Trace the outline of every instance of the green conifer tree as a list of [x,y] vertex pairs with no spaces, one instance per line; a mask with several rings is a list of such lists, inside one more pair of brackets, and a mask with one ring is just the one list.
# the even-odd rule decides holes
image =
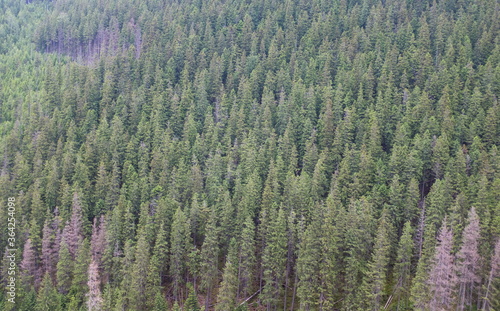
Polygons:
[[201,286],[206,293],[205,300],[205,310],[208,311],[215,284],[218,280],[219,276],[218,257],[219,259],[219,228],[217,222],[217,214],[214,209],[211,213],[206,229],[206,235],[203,244],[200,257],[201,261],[201,271],[203,271],[201,278]]
[[47,272],[44,276],[37,296],[35,310],[38,311],[45,311],[62,310],[62,306],[60,304],[60,296],[57,291],[52,282],[50,275]]
[[237,302],[238,280],[238,246],[234,237],[230,242],[228,256],[227,254],[226,262],[223,273],[222,282],[219,288],[217,299],[217,303],[215,306],[215,311],[233,310],[235,307]]
[[59,253],[59,257],[57,265],[57,270],[56,275],[59,293],[60,292],[64,294],[67,294],[72,284],[73,276],[74,263],[69,252],[68,246],[63,239],[61,242]]
[[404,226],[402,235],[399,242],[395,267],[394,280],[395,286],[394,291],[394,295],[397,307],[402,310],[406,310],[410,307],[409,302],[409,297],[412,274],[412,261],[414,250],[414,243],[412,237],[413,230],[410,221],[407,221]]
[[267,232],[266,243],[262,257],[262,263],[264,270],[263,275],[263,279],[265,283],[261,294],[261,298],[268,311],[269,310],[275,310],[281,300],[282,294],[282,286],[284,279],[286,256],[286,221],[282,207],[280,207],[278,211],[275,210],[271,211],[273,217],[271,217],[271,227],[272,229]]
[[364,294],[366,298],[365,305],[366,310],[379,310],[385,303],[387,296],[387,280],[391,249],[391,235],[394,229],[390,222],[388,212],[385,208],[380,219],[375,239],[373,257],[368,265],[368,269],[364,279]]

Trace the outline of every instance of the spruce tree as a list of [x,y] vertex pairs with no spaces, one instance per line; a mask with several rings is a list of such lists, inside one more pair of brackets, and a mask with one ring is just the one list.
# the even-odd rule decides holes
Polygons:
[[254,287],[256,268],[255,245],[255,226],[251,217],[249,215],[243,224],[243,228],[241,233],[240,242],[238,264],[238,289],[237,298],[245,298],[252,294]]
[[60,297],[57,291],[52,282],[50,275],[46,273],[43,278],[37,297],[35,311],[46,311],[61,310],[60,301]]
[[400,308],[404,310],[409,308],[409,298],[412,275],[412,261],[414,253],[414,242],[412,238],[413,230],[410,221],[407,221],[404,226],[402,235],[399,242],[395,267],[394,279],[395,283],[394,294],[398,309]]
[[201,310],[199,305],[197,296],[192,284],[189,283],[187,287],[188,287],[188,296],[185,302],[184,301],[183,311],[199,311]]
[[73,269],[73,277],[70,290],[70,296],[75,297],[76,302],[79,305],[83,304],[85,299],[85,295],[88,291],[87,282],[88,284],[88,271],[91,260],[90,251],[90,246],[88,240],[84,239],[79,246],[77,251]]
[[70,254],[68,245],[67,245],[66,241],[62,240],[59,253],[59,257],[57,265],[57,273],[56,271],[57,283],[59,292],[66,294],[71,286],[73,277],[74,262],[73,261]]
[[44,273],[47,272],[54,278],[55,274],[60,243],[61,237],[61,231],[59,227],[59,221],[58,210],[56,209],[54,218],[50,217],[46,219],[43,230],[42,247],[42,253],[41,260]]
[[208,311],[215,284],[219,277],[219,269],[218,265],[219,253],[219,230],[217,222],[217,214],[214,209],[211,213],[206,229],[206,235],[203,244],[200,257],[201,261],[201,271],[203,271],[201,278],[201,286],[205,292],[205,310]]
[[170,237],[171,241],[170,243],[171,247],[170,252],[170,271],[169,275],[173,278],[173,284],[174,296],[176,300],[182,299],[182,289],[184,284],[184,280],[186,265],[186,246],[185,242],[186,234],[186,230],[190,227],[186,227],[187,221],[183,211],[179,208],[178,208],[174,216],[172,226]]
[[271,224],[271,229],[267,232],[266,243],[262,257],[263,273],[264,287],[261,294],[261,298],[267,309],[268,310],[276,310],[282,296],[282,285],[284,278],[286,255],[286,221],[282,207],[280,207],[278,211],[274,210],[272,211]]
[[222,278],[222,281],[219,290],[217,298],[217,303],[215,306],[215,311],[233,310],[235,307],[237,302],[238,280],[238,255],[237,257],[238,250],[238,246],[234,237],[230,242],[228,255],[227,256]]
[[136,246],[135,253],[135,261],[132,267],[131,275],[132,281],[130,294],[131,298],[131,307],[137,310],[145,310],[150,307],[150,304],[154,301],[148,301],[147,298],[151,297],[147,291],[147,280],[150,255],[150,246],[146,240],[146,235],[143,233],[139,233],[139,239]]
[[297,274],[299,282],[298,284],[297,293],[300,303],[300,310],[315,310],[319,302],[320,290],[320,283],[319,274],[321,258],[320,252],[321,250],[321,241],[318,236],[318,231],[321,227],[319,222],[312,222],[302,234],[301,241],[299,247],[299,254],[296,265],[297,265]]
[[[155,295],[153,307],[151,310],[154,311],[166,311],[168,310],[167,303],[161,291],[162,290],[158,290]],[[174,309],[175,311],[175,306]]]
[[364,288],[366,300],[366,304],[365,308],[373,310],[379,310],[382,306],[387,296],[386,292],[387,280],[391,249],[391,234],[393,230],[393,226],[390,224],[388,212],[385,208],[381,216],[375,238],[373,256],[367,267],[368,269],[364,279]]
[[339,219],[338,210],[339,206],[333,206],[336,205],[332,196],[329,196],[325,205],[320,234],[321,245],[320,278],[320,286],[321,290],[320,297],[320,309],[325,309],[332,308],[338,300],[338,297],[340,290],[338,286],[339,265],[340,258],[339,247],[339,242],[341,235],[341,228],[339,228]]

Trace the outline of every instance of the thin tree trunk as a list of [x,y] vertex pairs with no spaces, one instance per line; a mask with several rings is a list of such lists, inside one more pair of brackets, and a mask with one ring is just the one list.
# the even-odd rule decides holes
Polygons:
[[421,258],[422,254],[423,240],[424,229],[425,223],[425,199],[424,199],[419,202],[419,203],[421,211],[421,215],[419,221],[418,229],[416,234],[416,238],[418,246],[418,258]]
[[294,287],[292,299],[292,302],[290,310],[293,311],[294,309],[294,305],[296,294],[298,279],[297,272],[295,276]]
[[239,301],[240,297],[240,290],[241,280],[240,282],[241,274],[241,253],[239,257],[238,268],[238,278],[237,295],[237,301]]
[[207,290],[207,294],[205,300],[205,311],[208,311],[209,309],[209,298],[211,293],[210,288]]
[[489,298],[488,298],[491,285],[493,276],[493,270],[491,270],[490,273],[488,280],[488,284],[486,288],[486,292],[483,299],[483,306],[482,310],[485,311],[489,309]]
[[289,283],[290,269],[291,269],[290,265],[291,259],[291,253],[292,245],[289,244],[288,249],[287,260],[287,264],[285,278],[285,282],[284,301],[284,305],[283,310],[286,311],[287,301],[287,294]]

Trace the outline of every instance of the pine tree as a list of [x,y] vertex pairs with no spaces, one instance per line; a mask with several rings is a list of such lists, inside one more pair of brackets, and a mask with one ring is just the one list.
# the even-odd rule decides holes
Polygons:
[[181,311],[181,310],[177,302],[178,301],[174,302],[174,304],[171,310],[172,311]]
[[73,275],[74,264],[69,251],[69,248],[65,240],[62,240],[60,246],[59,257],[57,265],[57,271],[56,273],[58,289],[60,293],[66,294],[71,286]]
[[[18,301],[13,307],[12,309],[13,311],[17,304],[18,307],[17,310],[22,311],[36,310],[37,304],[36,306],[37,295],[35,291],[36,290],[32,290],[27,293],[22,294],[22,301],[21,301],[18,306]],[[10,310],[7,305],[3,310]]]
[[170,271],[169,275],[173,278],[173,282],[174,296],[176,300],[182,300],[182,293],[181,291],[183,286],[186,266],[186,243],[185,245],[186,231],[190,228],[186,226],[187,224],[187,220],[183,211],[179,208],[174,215],[170,237],[171,241],[170,243],[171,247],[170,252]]
[[76,255],[74,262],[70,292],[70,295],[74,297],[78,305],[83,304],[85,299],[85,295],[88,291],[87,282],[88,284],[88,273],[89,265],[91,260],[90,249],[90,244],[88,240],[84,239],[79,246]]
[[434,143],[432,158],[433,164],[433,169],[434,175],[437,179],[441,179],[444,174],[444,170],[449,159],[449,140],[446,134],[443,134],[436,139]]
[[331,308],[336,304],[340,290],[337,285],[340,266],[339,263],[340,259],[339,244],[342,229],[338,227],[339,214],[343,210],[338,210],[339,208],[338,204],[333,197],[333,192],[328,197],[323,218],[320,237],[321,241],[321,250],[320,273],[321,288],[320,301],[320,310]]
[[325,104],[325,110],[321,117],[319,122],[320,128],[320,132],[319,136],[320,144],[322,149],[329,149],[332,147],[334,139],[334,134],[335,128],[334,124],[333,105],[331,99],[328,99]]
[[[161,290],[157,290],[156,294],[155,295],[153,307],[151,310],[154,311],[166,311],[168,310],[167,303],[163,295],[162,294]],[[174,305],[174,309],[175,311],[175,307]]]
[[363,272],[365,271],[371,249],[373,229],[371,206],[364,198],[360,200],[351,202],[348,212],[343,215],[340,226],[342,226],[343,233],[342,237],[343,239],[342,243],[344,272],[345,284],[345,298],[342,307],[345,311],[354,308],[358,308],[362,302],[362,282]]
[[320,290],[320,284],[319,273],[321,257],[320,255],[321,249],[321,241],[318,235],[318,231],[321,227],[319,221],[315,221],[310,224],[302,235],[299,247],[299,254],[296,265],[297,267],[298,284],[297,293],[300,303],[300,310],[315,310],[319,302]]
[[199,311],[201,310],[199,305],[198,302],[197,296],[193,288],[192,284],[188,284],[188,297],[185,302],[183,307],[183,311]]
[[324,162],[326,161],[326,153],[323,152],[315,166],[312,178],[311,193],[312,198],[314,201],[318,201],[324,198],[328,190],[329,182],[327,177],[327,173]]
[[50,275],[46,273],[43,278],[40,289],[37,296],[35,311],[47,311],[60,310],[59,295],[52,282]]
[[235,238],[232,238],[229,247],[229,251],[224,269],[223,275],[222,282],[220,286],[218,295],[217,299],[217,303],[215,306],[215,310],[218,311],[233,310],[237,302],[238,280],[238,264],[238,255],[237,257],[238,247]]
[[399,242],[395,267],[395,272],[394,277],[395,283],[394,296],[396,300],[397,308],[400,309],[405,310],[409,308],[409,298],[412,273],[412,260],[414,253],[414,243],[412,238],[413,230],[411,224],[408,220],[404,226],[402,235]]
[[132,303],[133,293],[132,289],[133,285],[133,271],[135,251],[136,246],[132,240],[127,240],[124,247],[123,252],[119,258],[116,258],[115,264],[120,268],[118,275],[114,278],[114,282],[119,283],[117,287],[116,298],[117,296],[116,308],[124,308]]
[[380,219],[375,239],[373,257],[368,265],[368,269],[364,280],[365,294],[367,299],[366,309],[379,310],[384,302],[387,281],[388,267],[391,249],[391,235],[393,228],[390,223],[388,212],[385,208]]
[[238,263],[238,291],[237,298],[245,298],[252,294],[255,278],[256,267],[255,248],[255,226],[251,217],[249,215],[243,224],[243,228],[241,233]]
[[215,284],[219,276],[218,262],[219,254],[219,229],[217,223],[217,215],[215,209],[211,213],[206,229],[206,233],[201,252],[201,271],[203,271],[201,279],[201,287],[206,291],[205,306],[205,310],[208,311]]
[[[164,230],[164,226],[162,222],[159,229],[155,240],[155,244],[149,264],[148,273],[148,292],[152,295],[156,295],[154,293],[161,289],[162,282],[166,273],[166,262],[168,258],[168,247],[166,231]],[[152,296],[148,299],[157,299]]]
[[149,306],[152,301],[148,301],[147,298],[152,296],[147,294],[147,279],[150,256],[149,244],[146,240],[146,235],[143,233],[139,233],[139,237],[137,243],[135,251],[135,261],[132,267],[131,275],[132,281],[130,290],[131,302],[131,307],[137,310],[146,310]]
[[395,174],[393,178],[389,191],[390,195],[390,201],[391,203],[389,207],[390,215],[393,220],[396,227],[398,228],[403,220],[404,212],[404,200],[403,185],[400,184],[400,180],[399,175]]
[[277,210],[272,211],[271,224],[272,229],[267,232],[266,243],[262,257],[262,263],[264,270],[263,277],[265,284],[261,294],[261,298],[268,311],[276,309],[281,298],[282,292],[281,290],[284,277],[286,257],[286,221],[282,207],[280,207],[278,212]]

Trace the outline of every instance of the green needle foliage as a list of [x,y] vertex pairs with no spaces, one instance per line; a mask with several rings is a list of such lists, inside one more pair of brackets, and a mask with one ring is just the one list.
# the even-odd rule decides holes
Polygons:
[[[1,310],[207,310],[308,310],[425,310],[431,308],[494,310],[499,309],[498,246],[500,235],[500,16],[497,0],[430,1],[360,0],[333,1],[271,0],[147,0],[0,0],[0,247],[4,261],[0,268],[0,284],[9,283],[9,248],[17,248],[16,269],[17,294],[14,306],[3,293],[0,302]],[[8,200],[15,197],[16,245],[10,246]],[[438,284],[437,273],[443,274],[448,284]]]

